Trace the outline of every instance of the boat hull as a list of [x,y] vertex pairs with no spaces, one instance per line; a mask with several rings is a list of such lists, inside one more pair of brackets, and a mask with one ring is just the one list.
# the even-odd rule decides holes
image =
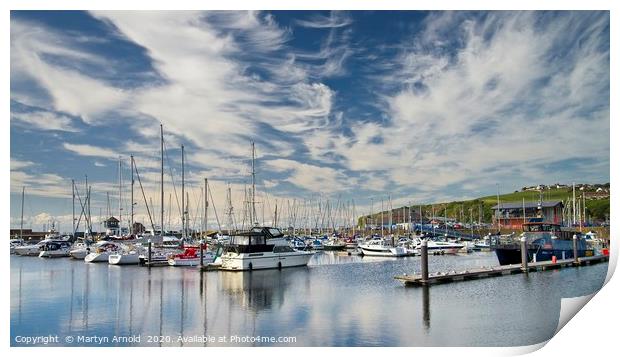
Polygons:
[[69,250],[61,249],[59,250],[54,250],[42,251],[39,253],[39,257],[44,258],[53,258],[63,257],[67,257],[71,256]]
[[89,251],[85,249],[76,249],[71,251],[70,252],[69,254],[71,258],[72,258],[80,260],[84,260],[85,258],[89,253]]
[[[168,264],[171,266],[200,266],[200,256],[195,257],[187,258],[173,257],[168,259]],[[215,256],[211,254],[205,254],[203,260],[203,264],[209,264],[214,262]]]
[[252,270],[273,269],[302,266],[306,266],[313,255],[313,252],[296,251],[293,253],[273,253],[269,252],[259,253],[244,253],[240,254],[232,253],[227,254],[221,257],[222,264],[220,269],[224,270],[237,271]]
[[406,249],[401,247],[387,248],[379,248],[373,247],[373,248],[362,246],[360,248],[363,255],[368,256],[394,257],[398,257],[407,256],[408,254]]
[[[530,262],[534,261],[534,256],[537,261],[550,261],[554,255],[558,259],[570,259],[574,258],[573,250],[553,249],[546,249],[530,248],[528,251],[528,261]],[[496,247],[495,251],[500,265],[521,264],[521,248],[506,248]],[[595,253],[590,249],[578,250],[578,257],[592,256]]]
[[140,258],[139,254],[110,254],[108,258],[108,263],[111,265],[136,265],[140,263]]
[[106,262],[106,264],[109,260],[109,256],[113,253],[107,252],[102,252],[100,253],[94,252],[86,255],[84,259],[85,262],[93,263]]
[[341,251],[346,249],[346,245],[324,245],[323,248],[323,250],[328,251]]
[[16,247],[13,252],[17,255],[26,256],[38,256],[40,252],[40,247],[36,246],[24,246],[20,247]]

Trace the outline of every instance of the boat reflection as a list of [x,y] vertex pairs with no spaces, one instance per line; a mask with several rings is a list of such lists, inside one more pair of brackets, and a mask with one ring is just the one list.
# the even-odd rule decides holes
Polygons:
[[285,297],[285,290],[290,284],[292,277],[301,269],[305,270],[307,268],[291,268],[291,269],[254,271],[248,272],[220,272],[223,290],[231,298],[231,304],[235,301],[241,308],[256,312],[276,308],[281,308],[284,303]]

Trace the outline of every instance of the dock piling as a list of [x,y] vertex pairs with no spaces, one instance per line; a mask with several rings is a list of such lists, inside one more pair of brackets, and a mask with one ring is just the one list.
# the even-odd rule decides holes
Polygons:
[[522,267],[522,271],[526,273],[528,273],[528,259],[527,240],[526,238],[523,234],[520,239]]
[[204,241],[202,238],[200,241],[200,267],[202,268],[204,265],[204,261],[203,254],[204,250],[203,245],[204,245]]
[[573,236],[573,255],[574,263],[577,265],[579,263],[578,252],[578,246],[577,242],[578,238],[576,234],[574,235]]
[[428,244],[427,239],[422,239],[421,246],[421,267],[422,279],[422,283],[426,283],[428,280],[429,275],[428,268]]
[[151,239],[148,239],[148,261],[147,263],[149,267],[151,266],[152,256],[152,243]]

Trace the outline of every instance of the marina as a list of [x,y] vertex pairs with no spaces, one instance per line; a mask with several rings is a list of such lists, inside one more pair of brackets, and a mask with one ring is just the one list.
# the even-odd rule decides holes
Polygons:
[[[142,11],[108,10],[10,11],[10,181],[8,243],[11,347],[428,347],[480,347],[543,346],[567,320],[566,298],[591,296],[602,288],[614,265],[610,165],[610,11],[440,11],[387,9],[383,11],[309,10]],[[605,344],[613,341],[588,340],[581,344]]]
[[[138,266],[116,266],[105,264],[88,264],[70,259],[42,259],[34,257],[11,256],[11,336],[60,334],[65,335],[141,336],[140,342],[105,342],[102,346],[270,346],[285,345],[308,346],[513,346],[534,344],[550,338],[555,332],[560,310],[560,298],[587,295],[600,289],[607,273],[607,263],[574,268],[553,269],[530,274],[520,274],[435,285],[430,288],[411,289],[394,280],[394,276],[419,270],[420,257],[389,258],[359,256],[336,252],[318,252],[305,267],[245,272],[210,271],[201,273],[197,268],[161,267],[150,269]],[[493,252],[475,252],[470,254],[429,256],[429,271],[456,271],[498,264]],[[238,343],[196,340],[191,343],[191,336],[295,336],[295,343]],[[166,340],[147,342],[147,336],[169,336]],[[94,343],[80,342],[71,345],[94,347]],[[460,331],[446,339],[446,331]]]

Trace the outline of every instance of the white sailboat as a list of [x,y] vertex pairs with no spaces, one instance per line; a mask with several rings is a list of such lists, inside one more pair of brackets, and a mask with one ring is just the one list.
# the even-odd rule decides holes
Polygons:
[[84,257],[84,261],[89,263],[106,262],[106,264],[109,260],[109,256],[119,251],[121,248],[119,244],[114,242],[106,241],[100,241],[91,248],[86,249],[91,251]]

